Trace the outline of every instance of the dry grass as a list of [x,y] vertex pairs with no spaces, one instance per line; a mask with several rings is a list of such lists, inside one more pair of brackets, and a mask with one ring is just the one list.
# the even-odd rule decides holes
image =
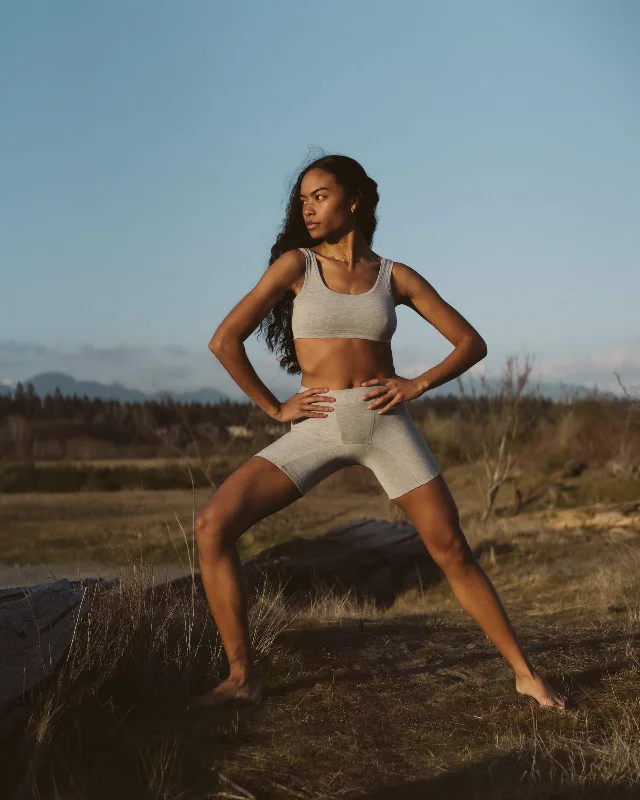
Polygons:
[[[303,609],[290,607],[278,585],[266,581],[250,604],[250,633],[264,684],[264,699],[256,705],[184,712],[187,700],[226,676],[226,660],[204,596],[197,590],[193,519],[199,503],[195,494],[179,516],[174,546],[193,579],[186,589],[156,584],[156,566],[146,557],[144,512],[127,519],[133,537],[120,543],[119,587],[96,594],[90,615],[77,626],[71,646],[54,678],[34,690],[14,747],[3,746],[2,775],[16,798],[120,797],[153,798],[376,798],[619,798],[640,796],[639,676],[640,530],[632,524],[604,529],[534,515],[464,528],[472,546],[492,542],[480,561],[492,579],[536,668],[573,701],[563,715],[516,694],[510,669],[480,629],[462,612],[445,580],[426,588],[417,583],[386,610],[331,591]],[[328,520],[326,496],[318,492],[318,503]]]

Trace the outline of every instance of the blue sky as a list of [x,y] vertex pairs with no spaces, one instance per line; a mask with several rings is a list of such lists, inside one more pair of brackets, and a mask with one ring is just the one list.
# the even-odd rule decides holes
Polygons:
[[[239,398],[245,397],[206,347],[220,320],[261,277],[283,217],[289,184],[309,157],[337,151],[358,159],[380,187],[379,224],[372,247],[378,254],[412,265],[481,332],[488,344],[487,372],[497,374],[506,354],[533,353],[538,377],[615,389],[614,369],[631,385],[640,383],[640,268],[640,4],[634,0],[485,0],[302,3],[135,0],[1,3],[0,7],[0,270],[0,381],[11,382],[45,370],[62,370],[79,379],[117,381],[148,391],[213,386]],[[451,350],[449,343],[414,312],[400,307],[393,351],[398,373],[409,378],[431,367]],[[280,398],[296,390],[300,378],[286,375],[254,334],[245,345],[259,375]]]

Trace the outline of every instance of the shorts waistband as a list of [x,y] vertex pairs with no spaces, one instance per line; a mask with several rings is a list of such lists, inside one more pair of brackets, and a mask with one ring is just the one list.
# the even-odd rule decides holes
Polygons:
[[[360,400],[361,397],[375,388],[377,384],[372,384],[365,386],[359,386],[343,389],[330,389],[325,392],[320,392],[321,395],[335,397],[335,405],[353,402],[360,402],[365,409],[367,404]],[[298,393],[305,391],[310,387],[305,387],[301,385],[298,390]],[[321,403],[324,401],[316,401]]]

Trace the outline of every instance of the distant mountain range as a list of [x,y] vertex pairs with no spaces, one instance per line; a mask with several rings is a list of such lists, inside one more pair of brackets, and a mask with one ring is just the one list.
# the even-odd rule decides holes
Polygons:
[[[48,394],[53,395],[58,387],[64,396],[70,396],[77,395],[82,398],[85,394],[91,399],[98,398],[105,400],[117,400],[121,402],[141,403],[155,401],[161,402],[162,398],[167,392],[161,391],[151,394],[138,390],[129,388],[117,382],[110,384],[104,384],[94,381],[79,381],[67,374],[58,372],[47,372],[38,374],[21,382],[26,389],[27,383],[32,383],[36,394],[42,399]],[[227,395],[217,390],[209,388],[203,388],[196,390],[181,392],[172,391],[168,393],[175,401],[184,402],[198,402],[204,404],[214,404],[221,401],[230,399]],[[9,385],[0,383],[0,394],[12,394],[15,389],[15,383]]]
[[[551,382],[531,379],[524,391],[525,395],[537,388],[541,395],[556,402],[565,401],[568,397],[583,398],[593,394],[594,389],[580,385]],[[455,379],[426,393],[421,399],[433,395],[444,395],[451,394],[456,396],[460,394],[458,383]],[[470,394],[473,386],[477,394],[482,394],[482,387],[480,381],[473,375],[463,375],[463,381],[466,392]],[[498,390],[501,382],[499,378],[488,378],[486,382],[490,391],[494,392]],[[618,396],[609,391],[597,390],[599,398],[614,398]]]
[[[32,383],[37,395],[43,398],[48,394],[53,395],[57,386],[63,395],[84,397],[85,393],[90,399],[98,398],[123,402],[137,402],[162,401],[162,396],[169,393],[174,400],[186,403],[195,402],[206,404],[214,404],[224,400],[240,402],[243,400],[232,398],[217,389],[209,388],[180,392],[159,391],[152,394],[129,388],[117,382],[106,384],[94,381],[79,381],[67,374],[58,372],[39,373],[21,382],[26,389],[27,383]],[[532,387],[537,385],[542,395],[556,401],[564,400],[569,396],[577,398],[588,396],[593,390],[579,385],[532,381]],[[458,382],[454,380],[427,393],[434,395],[459,394]],[[480,389],[479,381],[471,376],[463,376],[467,390],[472,384],[478,393]],[[0,384],[0,394],[14,393],[15,382]],[[297,390],[295,385],[289,390],[285,387],[278,387],[278,397],[285,398],[288,390],[292,395]],[[500,381],[496,378],[487,380],[490,388],[496,389]],[[598,396],[613,398],[618,395],[605,391],[598,391]]]

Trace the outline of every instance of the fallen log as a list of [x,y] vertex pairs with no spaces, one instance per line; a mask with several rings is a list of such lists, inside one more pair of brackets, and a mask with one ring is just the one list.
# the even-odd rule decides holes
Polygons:
[[[363,517],[348,522],[314,538],[295,537],[283,543],[264,550],[244,560],[243,569],[249,592],[254,595],[267,580],[275,579],[280,582],[284,595],[291,600],[305,602],[332,589],[339,592],[350,592],[356,601],[372,600],[382,607],[390,606],[397,596],[413,586],[420,585],[424,588],[443,578],[443,573],[434,561],[413,524]],[[511,549],[511,545],[486,539],[473,551],[476,558],[492,547],[495,554]],[[191,586],[192,578],[187,576],[169,582],[174,589],[185,589]],[[198,591],[203,591],[200,576],[196,573]]]
[[244,573],[251,591],[256,591],[265,579],[277,578],[281,583],[285,597],[303,602],[331,590],[342,593],[349,591],[357,602],[371,600],[382,606],[391,605],[397,595],[413,585],[429,585],[443,576],[412,524],[363,517],[349,522],[312,539],[298,537],[265,550],[243,561]]
[[86,616],[90,608],[93,591],[98,588],[114,586],[119,580],[105,581],[100,578],[87,578],[81,581],[58,580],[53,583],[0,590],[0,717],[38,683],[53,673],[70,644],[78,620]]

